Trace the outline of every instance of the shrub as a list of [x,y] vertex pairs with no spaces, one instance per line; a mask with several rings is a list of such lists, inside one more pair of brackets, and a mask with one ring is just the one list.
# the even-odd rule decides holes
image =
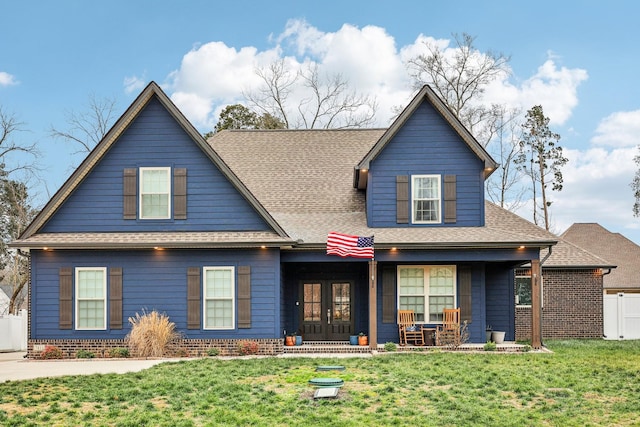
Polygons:
[[464,343],[468,342],[469,337],[468,324],[465,320],[460,327],[460,331],[459,334],[445,333],[440,336],[440,340],[439,345],[451,350],[455,350],[459,348]]
[[217,356],[220,354],[220,350],[217,348],[208,348],[206,352],[207,355],[213,357]]
[[496,343],[492,341],[488,341],[484,346],[484,351],[495,351],[497,347]]
[[171,322],[166,314],[161,314],[154,310],[148,313],[143,310],[143,314],[136,313],[135,317],[127,319],[132,325],[132,329],[125,339],[128,346],[133,354],[142,357],[161,357],[172,349],[177,347],[177,341],[182,338],[181,334],[175,329],[175,323]]
[[76,358],[83,358],[88,359],[96,357],[94,356],[96,355],[92,352],[87,350],[81,349],[76,353]]
[[239,341],[237,346],[238,350],[238,352],[242,355],[254,355],[258,353],[259,349],[259,345],[257,342],[253,341]]
[[43,351],[42,350],[41,357],[43,359],[62,359],[63,357],[62,351],[59,347],[51,345],[47,345]]
[[108,353],[110,358],[125,358],[129,357],[129,350],[126,348],[111,348]]
[[384,347],[385,351],[390,352],[394,352],[397,350],[397,346],[395,343],[391,342],[386,342],[384,345]]

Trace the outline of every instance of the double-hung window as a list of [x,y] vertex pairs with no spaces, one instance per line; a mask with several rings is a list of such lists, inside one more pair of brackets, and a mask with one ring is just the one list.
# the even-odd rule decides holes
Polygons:
[[203,283],[204,289],[203,295],[204,303],[204,329],[233,329],[235,322],[235,272],[233,267],[204,267],[204,279]]
[[76,329],[95,330],[106,330],[106,267],[78,267],[75,271],[75,279]]
[[441,192],[440,175],[412,175],[412,223],[441,223]]
[[139,212],[142,219],[169,219],[171,214],[171,167],[142,167],[140,170]]
[[398,309],[403,310],[413,310],[416,321],[424,323],[438,323],[442,321],[442,313],[444,308],[452,308],[456,306],[455,296],[456,284],[456,267],[452,265],[437,265],[433,266],[398,266]]

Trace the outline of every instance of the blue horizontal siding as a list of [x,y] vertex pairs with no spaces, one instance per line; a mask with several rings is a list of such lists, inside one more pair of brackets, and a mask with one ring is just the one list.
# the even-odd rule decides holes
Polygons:
[[[368,175],[367,202],[367,214],[369,227],[378,227],[418,226],[423,227],[480,226],[484,225],[484,185],[483,172],[484,164],[434,108],[428,102],[423,102],[420,106],[371,164]],[[396,175],[422,175],[424,174],[445,175],[455,175],[457,179],[457,220],[455,224],[407,224],[400,225],[396,223]]]
[[[224,176],[184,130],[154,97],[91,172],[45,225],[43,232],[133,232],[156,231],[221,231],[268,230],[269,226]],[[187,168],[187,220],[123,220],[123,172],[125,168],[154,167],[164,167]]]
[[[507,288],[508,284],[504,282],[514,271],[506,264],[496,264],[474,263],[472,267],[472,313],[471,321],[467,326],[469,334],[468,342],[475,343],[482,343],[486,341],[485,328],[487,324],[491,324],[495,329],[499,328],[507,332],[507,338],[512,340],[514,335],[514,305],[513,292],[509,293]],[[382,300],[383,296],[382,275],[382,265],[378,263],[378,277],[377,298],[379,302],[377,306],[377,317],[378,343],[393,342],[399,342],[397,323],[382,323]],[[459,305],[459,287],[457,291],[457,300]],[[437,325],[426,325],[432,327]],[[498,283],[495,278],[499,278]]]
[[[54,251],[50,252],[32,251],[32,285],[31,338],[40,339],[87,338],[95,339],[122,338],[131,330],[127,319],[144,310],[155,310],[166,313],[177,328],[189,338],[227,338],[231,337],[270,338],[280,337],[280,262],[278,250],[252,250],[166,251]],[[251,266],[252,321],[250,329],[236,329],[225,331],[199,330],[187,330],[187,292],[186,283],[188,267],[221,266]],[[123,267],[123,330],[89,331],[59,330],[59,267],[79,267],[83,266],[104,267]]]

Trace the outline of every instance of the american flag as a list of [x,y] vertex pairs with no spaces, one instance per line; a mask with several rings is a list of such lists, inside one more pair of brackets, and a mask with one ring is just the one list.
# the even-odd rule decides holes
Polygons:
[[365,237],[349,235],[335,232],[329,232],[327,239],[327,254],[345,257],[349,256],[359,258],[374,258],[374,236]]

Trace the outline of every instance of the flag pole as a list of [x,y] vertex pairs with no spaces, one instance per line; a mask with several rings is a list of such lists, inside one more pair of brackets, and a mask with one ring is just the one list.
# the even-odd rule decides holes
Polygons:
[[377,261],[372,257],[369,262],[369,335],[369,345],[371,350],[377,350]]

